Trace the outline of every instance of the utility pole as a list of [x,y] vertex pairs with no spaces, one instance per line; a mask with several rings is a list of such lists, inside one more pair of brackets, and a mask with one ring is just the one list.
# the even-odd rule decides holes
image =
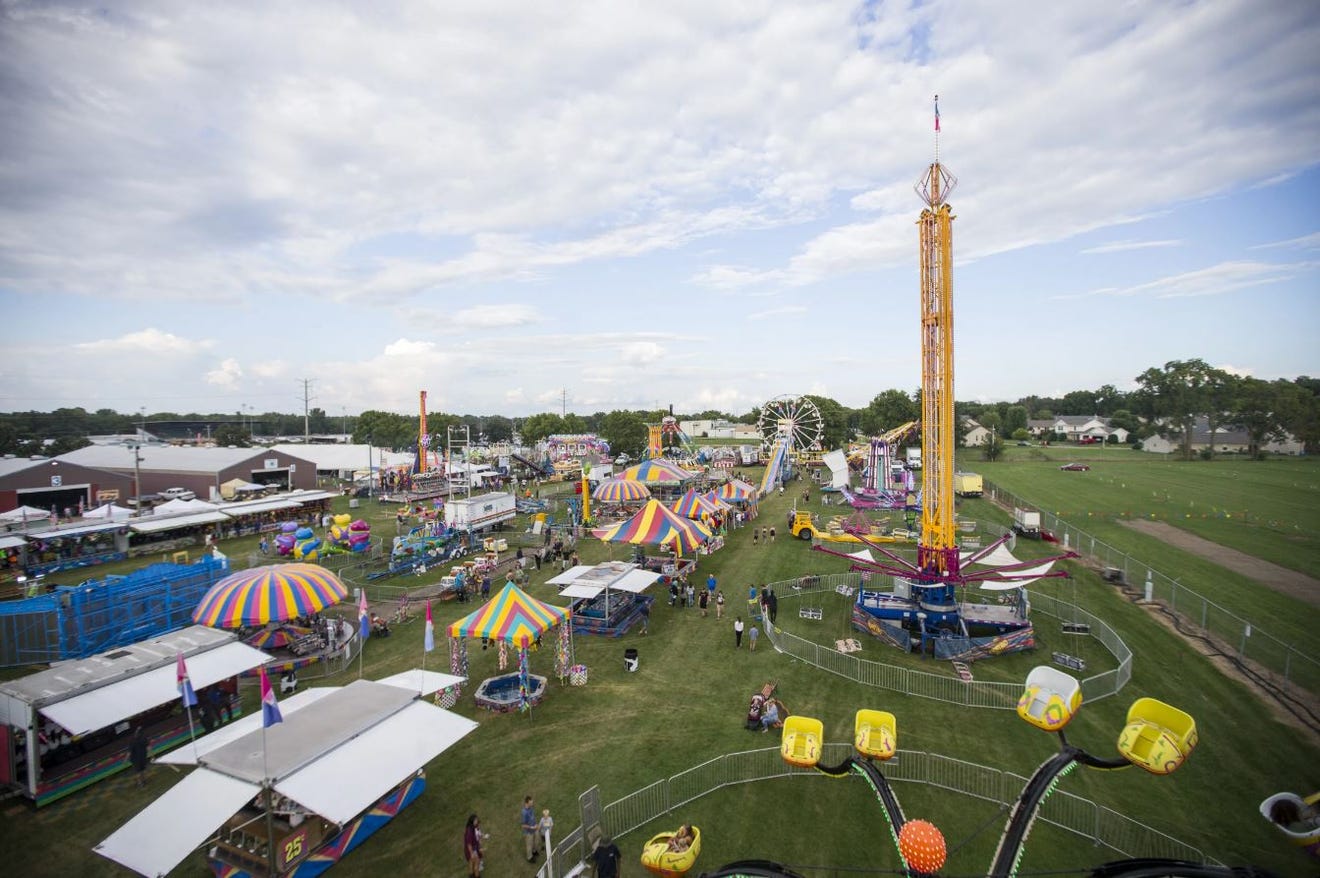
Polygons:
[[310,389],[313,379],[300,379],[303,384],[304,422],[304,444],[310,444],[310,438],[309,419],[310,401],[314,398],[310,394]]
[[561,390],[561,417],[566,417],[566,387]]

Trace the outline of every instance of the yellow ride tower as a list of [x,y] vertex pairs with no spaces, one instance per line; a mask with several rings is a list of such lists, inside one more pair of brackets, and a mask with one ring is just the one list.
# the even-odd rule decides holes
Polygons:
[[953,495],[954,449],[954,360],[952,292],[952,211],[946,199],[958,181],[938,160],[938,101],[936,97],[936,158],[914,189],[926,206],[920,216],[920,297],[922,388],[922,526],[918,549],[918,565],[921,570],[936,576],[958,573],[958,556]]

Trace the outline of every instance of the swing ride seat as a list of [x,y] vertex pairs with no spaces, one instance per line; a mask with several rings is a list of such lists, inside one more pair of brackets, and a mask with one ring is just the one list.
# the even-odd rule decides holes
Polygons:
[[807,768],[815,767],[819,759],[823,734],[823,724],[820,720],[803,716],[789,716],[783,723],[781,742],[781,757],[790,764]]
[[896,754],[896,719],[892,713],[877,710],[861,709],[856,712],[854,746],[861,755],[883,760],[891,759]]
[[1171,773],[1180,767],[1199,741],[1194,719],[1184,711],[1152,698],[1139,698],[1128,710],[1126,725],[1118,738],[1117,747],[1120,753],[1132,763],[1154,774],[1163,775]]
[[677,878],[684,875],[693,868],[701,848],[701,832],[699,827],[693,826],[693,840],[685,850],[676,852],[668,850],[669,841],[676,834],[672,832],[660,833],[654,836],[644,845],[641,862],[648,871],[664,878]]
[[1029,673],[1024,692],[1017,705],[1017,713],[1025,721],[1043,730],[1051,732],[1058,731],[1066,726],[1081,705],[1082,697],[1079,681],[1065,673],[1047,666],[1038,666]]
[[1305,798],[1290,792],[1280,792],[1269,797],[1260,804],[1260,813],[1288,838],[1293,845],[1302,847],[1315,857],[1320,857],[1320,818],[1314,817],[1286,826],[1274,822],[1272,810],[1280,802],[1289,801],[1296,805],[1300,813],[1304,814],[1308,811],[1320,810],[1320,791]]

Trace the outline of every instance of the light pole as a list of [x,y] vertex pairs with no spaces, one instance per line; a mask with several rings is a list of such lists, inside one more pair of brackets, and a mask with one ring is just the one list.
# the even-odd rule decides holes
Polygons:
[[134,475],[135,497],[135,514],[140,516],[142,509],[142,497],[140,487],[140,463],[142,459],[140,455],[140,445],[135,444],[128,446],[133,453],[134,457]]

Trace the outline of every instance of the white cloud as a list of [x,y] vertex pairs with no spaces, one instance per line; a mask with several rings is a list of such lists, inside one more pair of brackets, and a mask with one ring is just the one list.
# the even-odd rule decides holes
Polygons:
[[537,322],[539,315],[536,308],[528,305],[508,304],[510,305],[491,305],[479,306],[458,310],[447,318],[455,329],[463,330],[501,328],[526,325]]
[[1271,249],[1275,248],[1309,250],[1320,248],[1320,231],[1310,234],[1285,240],[1255,245],[1250,249]]
[[230,358],[226,358],[215,368],[205,373],[205,383],[227,390],[232,390],[238,387],[243,377],[243,371],[237,360]]
[[189,354],[210,348],[213,343],[206,340],[192,340],[153,328],[127,333],[117,337],[73,344],[75,350],[93,353],[116,352],[150,354],[154,356],[168,356]]
[[1086,248],[1080,251],[1083,254],[1104,254],[1149,249],[1175,247],[1179,246],[1184,242],[1174,239],[1167,240],[1127,241],[1118,241]]
[[804,306],[793,305],[795,306],[783,306],[752,313],[747,315],[747,320],[764,320],[770,318],[805,313],[809,310]]
[[1094,291],[1091,295],[1105,295],[1126,297],[1140,295],[1158,298],[1175,298],[1219,295],[1258,286],[1283,282],[1294,276],[1298,271],[1315,267],[1305,264],[1280,264],[1240,261],[1222,263],[1193,271],[1163,277],[1145,283],[1119,288],[1107,288]]
[[622,360],[630,366],[646,366],[659,361],[665,356],[665,349],[657,343],[649,341],[640,341],[623,345],[620,352]]

